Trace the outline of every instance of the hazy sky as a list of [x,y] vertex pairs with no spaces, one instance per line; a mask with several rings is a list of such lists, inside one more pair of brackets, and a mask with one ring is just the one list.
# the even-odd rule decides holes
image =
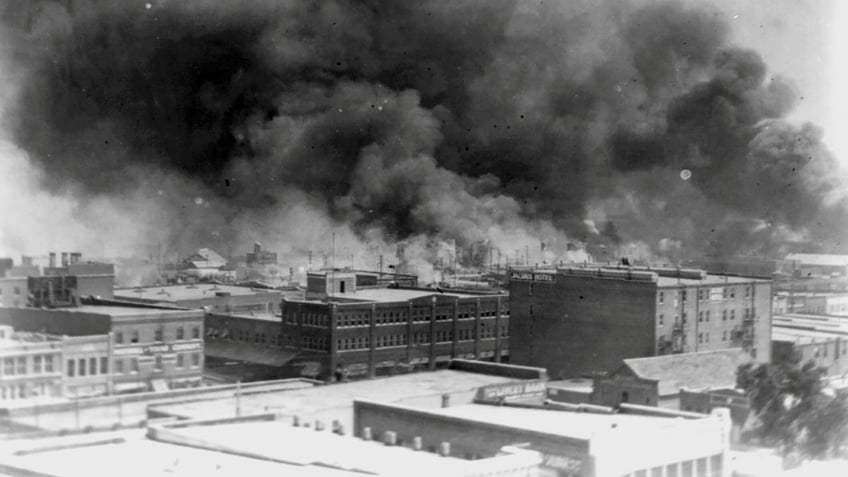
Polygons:
[[[840,26],[845,27],[846,7],[836,0],[706,0],[722,9],[734,23],[733,34],[739,46],[749,46],[760,52],[773,73],[787,77],[795,81],[803,98],[790,118],[800,121],[810,121],[824,128],[828,145],[839,154],[843,163],[848,163],[848,144],[838,131],[841,123],[837,110],[844,110],[843,95],[837,88],[845,80],[844,61],[846,52],[845,39],[838,30]],[[691,0],[691,3],[704,3],[704,0]]]

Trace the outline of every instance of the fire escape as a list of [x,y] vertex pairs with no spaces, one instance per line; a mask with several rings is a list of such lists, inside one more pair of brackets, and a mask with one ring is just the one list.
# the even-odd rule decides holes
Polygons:
[[685,289],[679,291],[677,296],[675,298],[675,306],[679,305],[679,313],[675,318],[672,329],[671,350],[672,353],[683,353],[688,351],[687,337],[688,331],[688,322],[685,309],[686,303]]
[[734,344],[742,347],[745,351],[750,353],[755,344],[755,334],[756,316],[754,302],[754,293],[755,287],[750,284],[750,292],[746,292],[746,303],[751,306],[745,308],[741,324],[734,327],[731,331],[731,339]]

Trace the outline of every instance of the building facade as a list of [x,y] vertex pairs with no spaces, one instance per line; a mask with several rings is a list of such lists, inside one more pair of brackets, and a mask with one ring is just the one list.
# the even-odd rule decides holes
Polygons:
[[617,366],[623,359],[739,347],[743,348],[759,362],[769,362],[770,355],[771,280],[711,275],[699,270],[613,268],[513,269],[510,273],[510,359],[512,363],[546,367],[555,380],[605,372]]
[[[93,306],[81,306],[72,308],[50,309],[0,309],[0,321],[17,329],[69,336],[65,341],[60,365],[65,378],[63,393],[80,396],[114,392],[163,390],[197,385],[201,382],[204,362],[203,327],[203,310],[173,310],[133,307]],[[100,340],[97,335],[110,337]]]
[[468,358],[500,361],[509,355],[509,303],[504,293],[485,293],[446,291],[423,288],[370,288],[358,289],[355,274],[327,273],[322,275],[310,274],[307,291],[307,300],[284,300],[282,310],[282,344],[285,349],[298,353],[298,360],[320,369],[319,376],[340,379],[404,371],[417,367],[435,368],[438,363],[447,363],[453,358]]

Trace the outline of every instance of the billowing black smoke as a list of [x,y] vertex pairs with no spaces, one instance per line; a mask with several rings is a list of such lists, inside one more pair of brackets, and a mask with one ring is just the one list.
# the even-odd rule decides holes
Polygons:
[[[689,254],[748,252],[771,245],[776,233],[836,234],[816,226],[827,213],[829,224],[845,224],[834,194],[841,184],[820,177],[834,166],[815,128],[781,122],[797,95],[785,81],[771,77],[758,54],[728,45],[728,25],[719,13],[669,2],[637,6],[618,2],[426,1],[301,1],[291,2],[36,0],[17,0],[3,11],[6,38],[17,47],[13,64],[25,72],[14,104],[13,139],[44,172],[43,184],[83,197],[118,197],[130,190],[167,220],[167,239],[184,246],[206,245],[211,234],[228,243],[244,241],[246,227],[254,234],[277,234],[301,249],[338,224],[366,243],[436,238],[466,245],[483,242],[505,254],[529,247],[565,252],[571,240],[591,239],[585,220],[614,220],[623,240],[645,240],[657,253],[670,255],[669,243]],[[309,216],[327,226],[292,223]],[[690,181],[679,179],[681,169],[691,170]]]

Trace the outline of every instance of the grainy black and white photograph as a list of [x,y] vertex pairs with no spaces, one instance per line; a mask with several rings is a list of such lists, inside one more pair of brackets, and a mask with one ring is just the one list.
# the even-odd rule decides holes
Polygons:
[[0,477],[194,476],[410,477],[793,477],[848,476],[848,93],[848,3],[829,0],[0,0]]

